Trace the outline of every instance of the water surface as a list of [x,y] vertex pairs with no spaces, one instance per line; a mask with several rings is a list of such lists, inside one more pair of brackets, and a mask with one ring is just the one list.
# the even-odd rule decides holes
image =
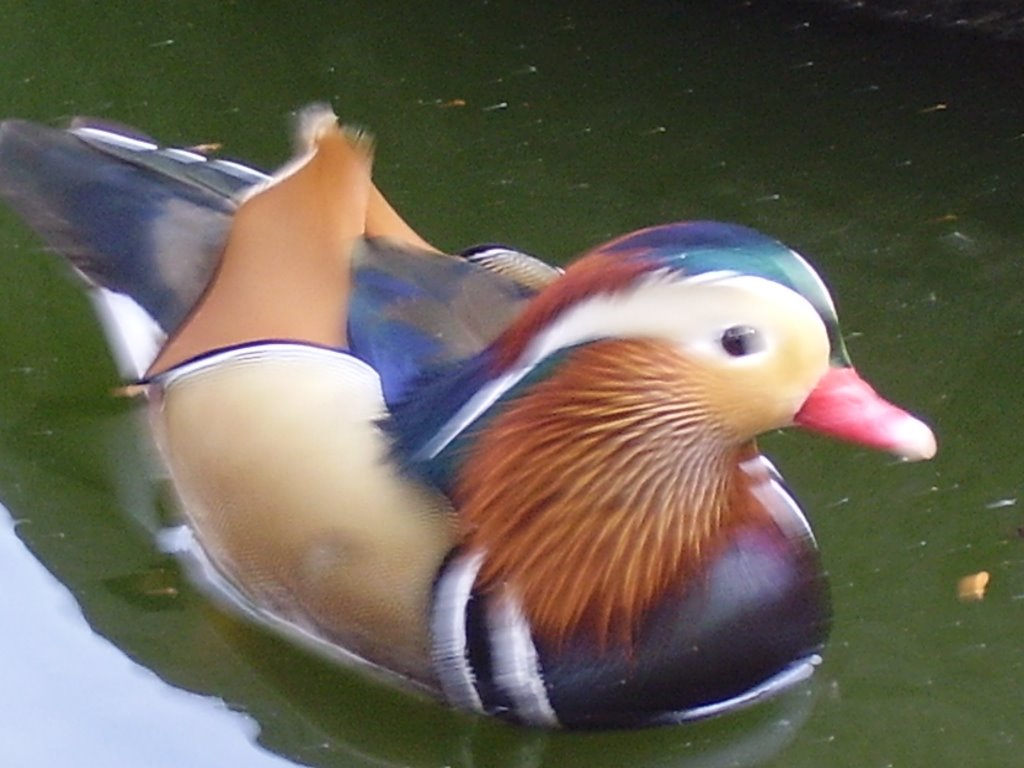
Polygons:
[[[117,379],[88,306],[67,274],[8,213],[0,214],[0,498],[18,524],[0,527],[4,597],[0,597],[0,759],[39,767],[139,765],[138,734],[147,734],[147,765],[222,764],[481,766],[835,766],[1014,765],[1022,749],[1024,585],[1021,424],[1024,125],[1024,52],[960,38],[870,26],[773,3],[556,4],[537,9],[504,0],[417,8],[395,2],[293,5],[272,3],[79,4],[65,0],[44,4],[5,3],[0,40],[0,113],[57,124],[78,113],[130,122],[171,143],[222,142],[225,153],[270,167],[287,157],[289,111],[313,100],[325,100],[378,135],[377,179],[399,207],[428,237],[446,248],[499,239],[557,259],[640,225],[685,218],[731,219],[773,233],[811,256],[832,286],[853,360],[881,391],[934,423],[941,453],[931,464],[901,465],[884,456],[790,432],[763,440],[812,518],[833,583],[836,626],[815,682],[770,706],[692,727],[628,734],[541,734],[464,717],[361,681],[230,618],[192,590],[149,535],[166,513],[159,483],[152,483],[129,403],[108,396]],[[20,542],[70,591],[97,637],[90,638],[65,597],[34,596],[41,573]],[[985,600],[964,604],[955,596],[958,578],[983,570],[992,575]],[[146,703],[127,677],[182,709]],[[187,759],[165,746],[175,734]]]

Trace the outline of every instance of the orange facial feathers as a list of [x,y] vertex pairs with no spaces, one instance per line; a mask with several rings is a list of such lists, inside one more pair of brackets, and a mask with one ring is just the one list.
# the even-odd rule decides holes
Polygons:
[[572,351],[572,363],[530,389],[490,423],[464,466],[456,492],[466,549],[488,552],[479,583],[488,590],[511,589],[518,598],[537,636],[559,645],[585,630],[602,644],[629,647],[648,610],[666,593],[696,574],[726,530],[764,511],[736,500],[743,496],[737,465],[747,447],[736,448],[729,439],[717,435],[715,423],[687,389],[700,378],[670,345],[660,342],[611,340],[596,342]]

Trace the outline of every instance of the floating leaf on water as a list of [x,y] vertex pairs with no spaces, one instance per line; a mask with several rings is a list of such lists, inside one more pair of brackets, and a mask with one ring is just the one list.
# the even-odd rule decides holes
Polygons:
[[972,602],[982,600],[985,596],[985,592],[990,579],[990,575],[986,570],[962,577],[959,581],[957,590],[958,598],[964,602]]

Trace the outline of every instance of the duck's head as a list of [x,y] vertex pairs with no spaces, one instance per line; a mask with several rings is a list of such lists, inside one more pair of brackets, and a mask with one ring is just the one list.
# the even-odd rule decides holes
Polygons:
[[538,380],[574,366],[572,361],[604,349],[609,358],[590,383],[596,391],[614,384],[624,389],[672,388],[678,407],[701,419],[722,440],[738,446],[765,432],[793,425],[887,451],[908,460],[930,459],[937,450],[933,433],[924,423],[880,397],[853,369],[840,332],[834,304],[822,280],[804,258],[783,244],[746,227],[714,222],[686,222],[643,229],[596,248],[572,264],[563,276],[538,294],[511,326],[483,353],[452,375],[437,376],[420,395],[438,394],[442,402],[411,430],[420,443],[413,452],[416,461],[434,462],[480,418],[485,422]]
[[[635,273],[636,277],[605,294],[609,331],[614,334],[616,307],[623,310],[623,328],[629,335],[642,335],[645,321],[652,333],[676,341],[680,355],[690,358],[707,381],[706,403],[716,415],[732,425],[737,438],[749,438],[769,430],[793,425],[888,452],[910,461],[932,458],[936,450],[935,436],[924,423],[880,397],[855,371],[841,335],[834,302],[821,278],[802,256],[787,246],[746,227],[715,222],[687,222],[649,228],[618,238],[594,250],[578,265],[579,272],[608,272]],[[556,297],[545,298],[564,309],[586,301]],[[532,334],[526,319],[515,332],[521,343]]]

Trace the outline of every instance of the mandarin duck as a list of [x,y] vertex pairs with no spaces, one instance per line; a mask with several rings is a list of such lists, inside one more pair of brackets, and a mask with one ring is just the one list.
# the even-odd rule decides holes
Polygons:
[[851,367],[827,288],[805,259],[780,242],[742,226],[701,220],[650,227],[593,248],[561,271],[517,250],[493,245],[447,256],[418,235],[393,209],[371,180],[372,141],[319,106],[302,114],[296,158],[272,175],[192,150],[165,148],[129,130],[80,119],[67,132],[13,120],[0,127],[0,195],[71,264],[88,286],[124,374],[145,388],[149,421],[204,567],[256,615],[332,649],[344,658],[468,710],[540,727],[615,728],[674,723],[724,712],[783,690],[812,673],[831,617],[827,585],[809,524],[754,438],[792,424],[916,460],[933,456],[935,440],[927,425],[878,396]]

